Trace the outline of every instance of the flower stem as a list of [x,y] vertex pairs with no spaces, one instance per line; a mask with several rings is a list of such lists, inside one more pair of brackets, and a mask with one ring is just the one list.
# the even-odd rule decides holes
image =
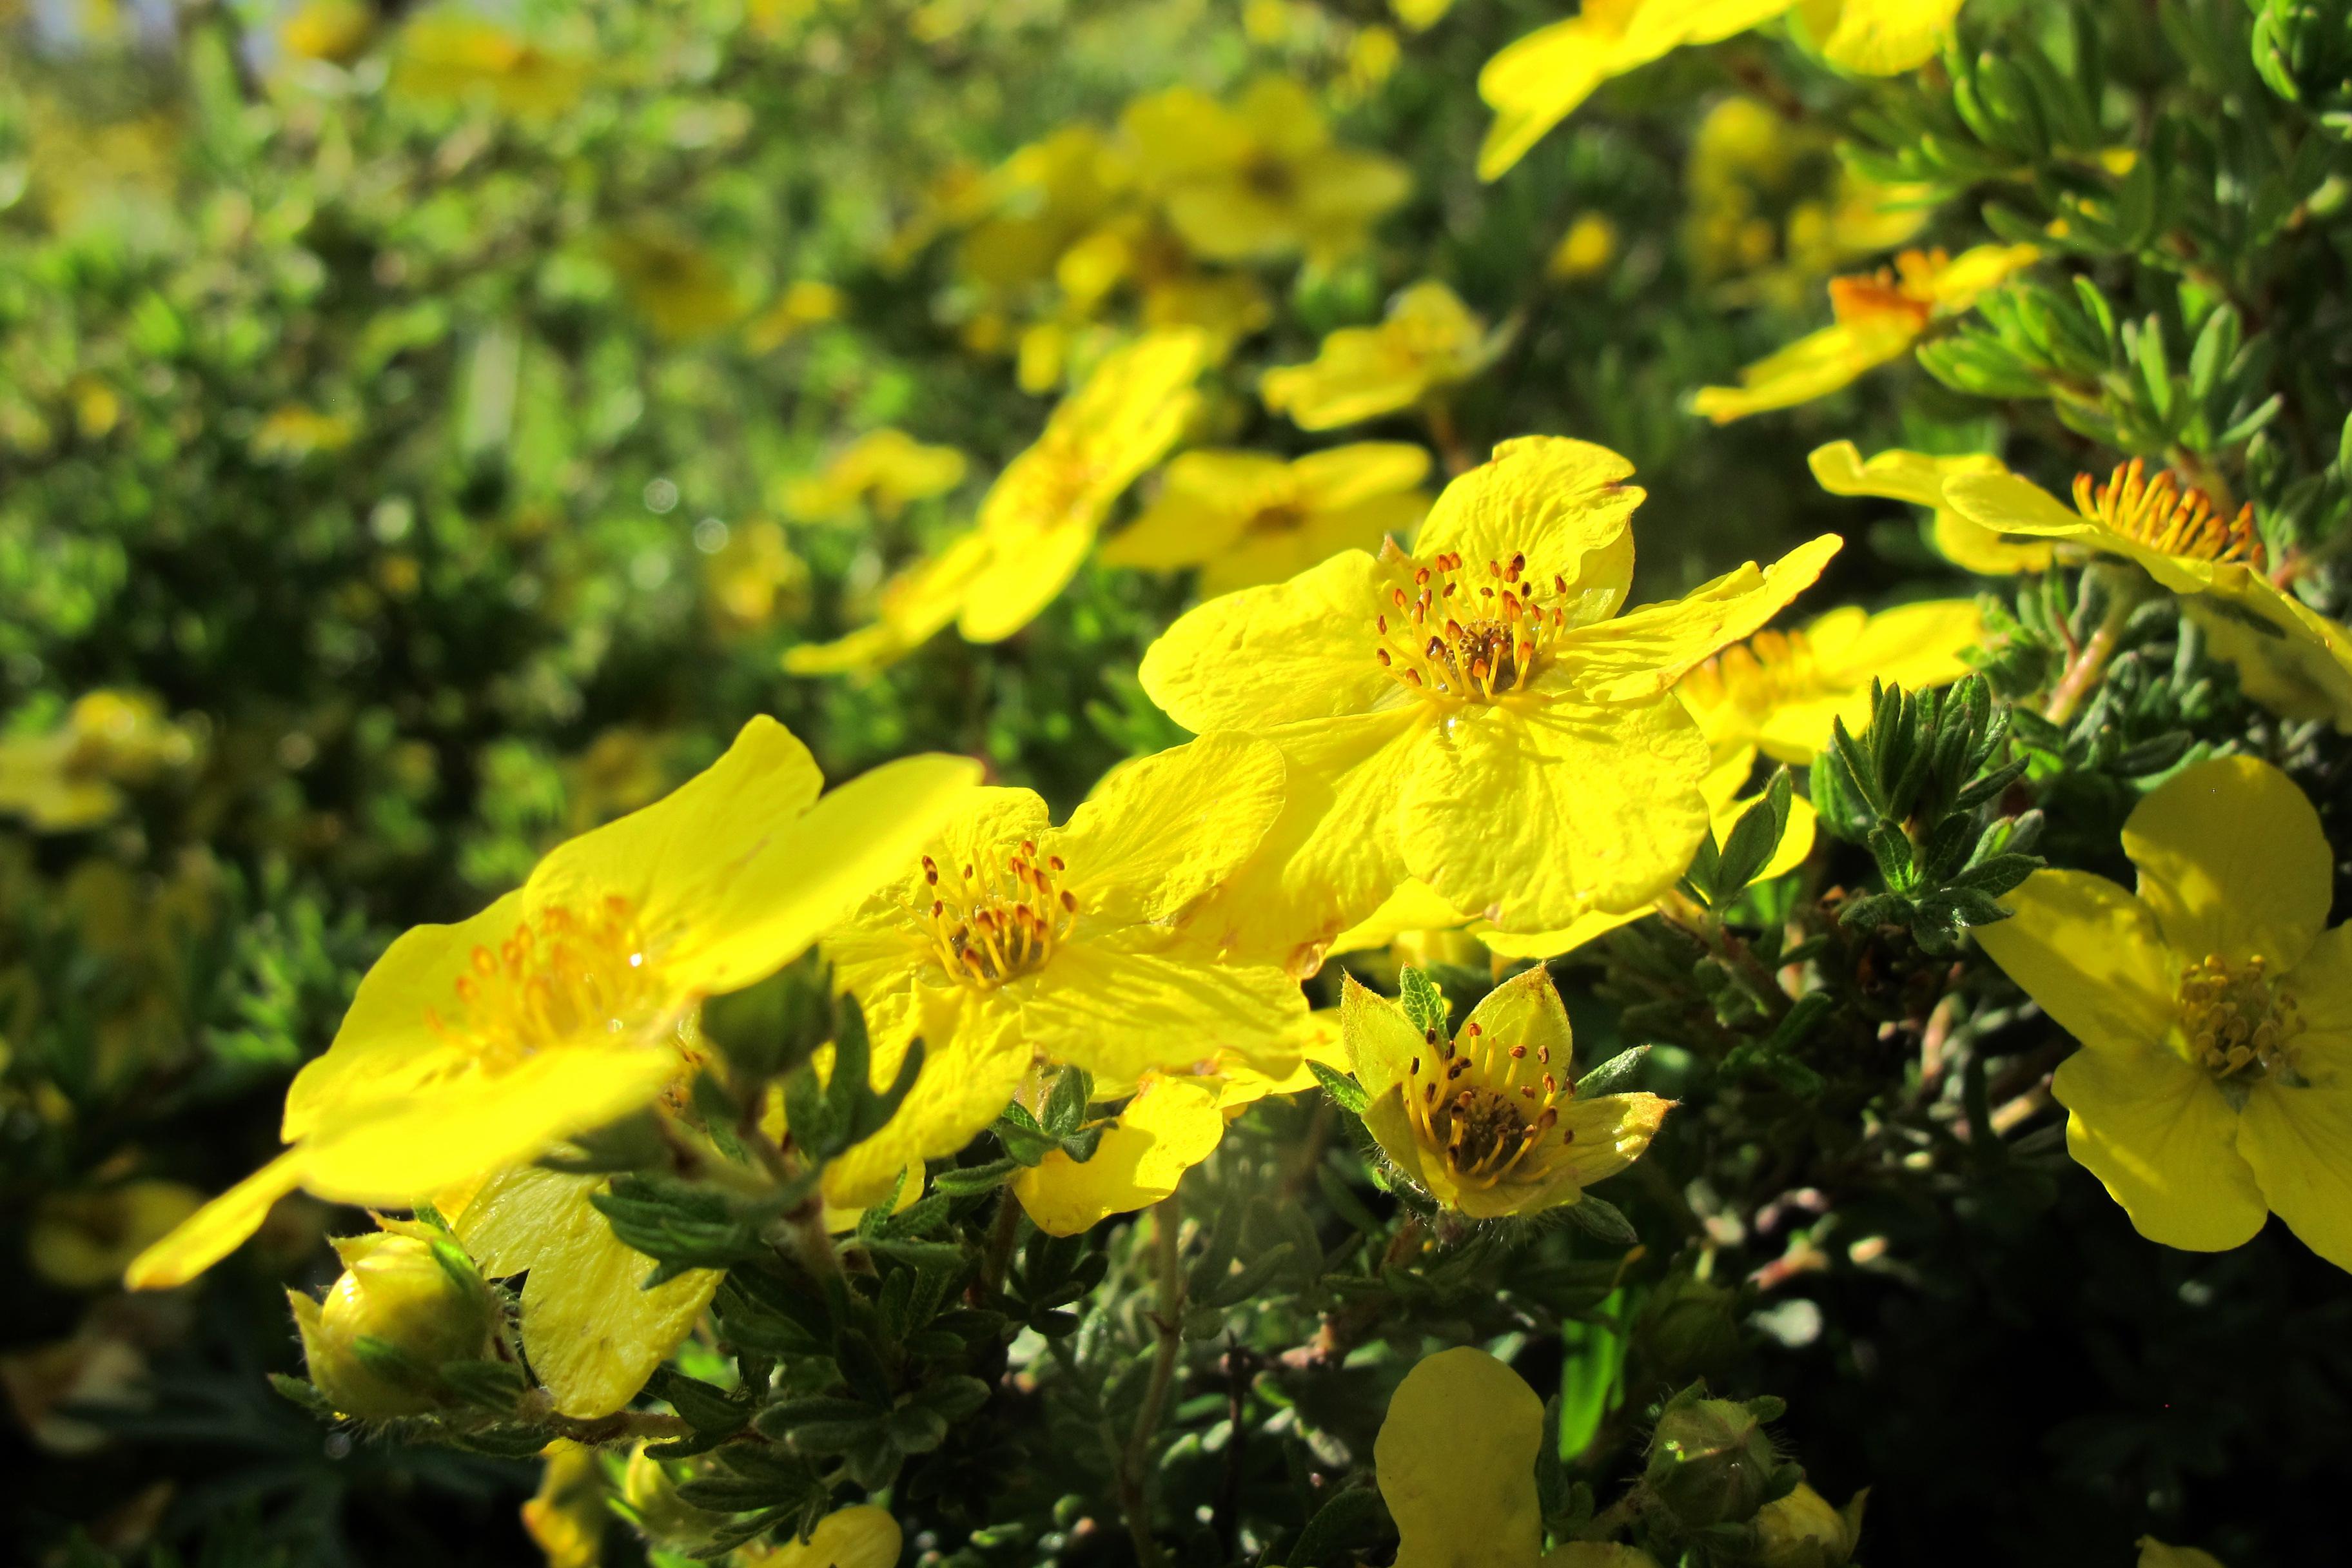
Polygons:
[[2054,687],[2042,714],[2053,724],[2067,724],[2101,679],[2139,597],[2126,589],[2120,582],[2111,583],[2107,607],[2098,626],[2074,654]]
[[1152,1208],[1159,1270],[1155,1309],[1150,1316],[1156,1337],[1154,1362],[1144,1401],[1118,1458],[1117,1481],[1120,1509],[1131,1539],[1139,1568],[1161,1568],[1165,1559],[1150,1532],[1148,1476],[1151,1444],[1163,1417],[1180,1360],[1185,1299],[1179,1199],[1171,1195]]

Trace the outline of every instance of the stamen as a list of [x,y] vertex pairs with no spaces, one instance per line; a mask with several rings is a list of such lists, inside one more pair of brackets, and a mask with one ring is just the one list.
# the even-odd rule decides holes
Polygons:
[[2095,483],[2090,474],[2077,475],[2073,494],[2081,515],[2125,538],[2172,557],[2223,563],[2242,563],[2260,571],[2264,563],[2264,548],[2254,529],[2252,503],[2244,504],[2234,517],[2223,517],[2201,489],[2182,487],[2168,469],[2148,478],[2144,459],[2137,458],[2116,468],[2104,484]]

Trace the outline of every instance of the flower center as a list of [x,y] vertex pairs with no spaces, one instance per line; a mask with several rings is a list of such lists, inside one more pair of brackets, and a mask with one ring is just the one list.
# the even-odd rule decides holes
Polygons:
[[1388,609],[1375,616],[1375,659],[1402,683],[1423,696],[1486,702],[1524,687],[1536,671],[1545,640],[1568,625],[1561,604],[1569,591],[1564,578],[1553,576],[1549,605],[1527,572],[1523,552],[1503,563],[1491,559],[1474,570],[1458,552],[1439,554],[1424,564],[1408,555],[1397,559],[1398,580],[1391,584]]
[[1074,929],[1078,907],[1076,897],[1057,884],[1066,866],[1059,855],[1040,858],[1035,843],[1026,840],[999,865],[966,863],[959,872],[944,872],[931,856],[921,858],[926,882],[934,896],[922,920],[939,957],[950,975],[976,989],[988,991],[1042,968]]
[[[1403,1092],[1411,1122],[1422,1145],[1443,1159],[1461,1184],[1490,1189],[1519,1172],[1525,1180],[1538,1176],[1548,1162],[1542,1150],[1559,1121],[1558,1107],[1574,1097],[1550,1068],[1549,1047],[1499,1047],[1474,1022],[1466,1026],[1460,1044],[1447,1042],[1434,1027],[1423,1032],[1428,1053],[1412,1058]],[[1563,1147],[1575,1137],[1572,1128],[1551,1146]]]
[[1261,507],[1244,523],[1244,533],[1255,537],[1284,535],[1297,531],[1305,526],[1308,514],[1306,509],[1295,501],[1286,501]]
[[1780,706],[1822,693],[1832,688],[1808,637],[1801,631],[1764,631],[1698,666],[1685,678],[1681,688],[1693,707],[1708,714],[1727,709],[1759,721]]
[[2095,484],[2090,475],[2077,475],[2073,494],[2081,515],[2121,536],[2172,557],[2217,563],[2242,563],[2260,570],[2263,563],[2263,546],[2254,531],[2252,504],[2247,502],[2233,518],[2221,516],[2203,491],[2191,488],[2184,490],[2168,469],[2147,479],[2143,459],[2136,458],[2116,468],[2105,484]]
[[428,1007],[426,1022],[441,1038],[467,1051],[489,1071],[505,1071],[545,1049],[635,1035],[648,1038],[673,1026],[679,1001],[661,984],[631,900],[614,894],[580,910],[554,905],[517,924],[511,935],[496,946],[477,945],[454,986],[457,1005],[449,1016]]
[[1000,483],[1007,492],[999,503],[1014,520],[1042,531],[1060,526],[1090,510],[1101,474],[1082,441],[1049,435],[1006,472]]
[[1251,193],[1270,203],[1278,205],[1289,203],[1297,195],[1296,172],[1288,162],[1270,151],[1261,151],[1244,164],[1241,173],[1241,182]]
[[2247,1083],[2259,1080],[2289,1065],[2294,1041],[2304,1026],[2293,999],[2283,994],[2259,954],[2234,967],[2215,954],[2183,970],[2178,1001],[2180,1022],[2191,1058],[2221,1080]]

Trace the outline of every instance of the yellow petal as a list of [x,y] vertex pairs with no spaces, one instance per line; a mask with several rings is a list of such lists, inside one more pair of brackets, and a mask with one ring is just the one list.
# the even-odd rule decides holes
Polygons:
[[1531,1052],[1548,1050],[1551,1058],[1563,1065],[1573,1061],[1573,1039],[1570,1018],[1548,972],[1539,964],[1503,982],[1486,995],[1472,1011],[1464,1025],[1477,1024],[1485,1034]]
[[2210,585],[2211,564],[2172,557],[2091,521],[2073,507],[2026,479],[2004,473],[1956,475],[1947,482],[1945,493],[1950,506],[1969,522],[1998,532],[2067,541],[2134,561],[2167,589],[2179,594],[2201,594]]
[[1981,949],[2062,1027],[2090,1049],[2135,1053],[2166,1038],[2173,1026],[2179,974],[2149,908],[2118,885],[2090,873],[2069,870],[2037,870],[2002,900],[2013,918],[1974,929]]
[[528,1163],[561,1140],[604,1126],[650,1103],[680,1072],[681,1057],[667,1042],[605,1047],[577,1046],[544,1052],[503,1073],[470,1071],[424,1092],[372,1105],[365,1112],[349,1112],[313,1131],[299,1149],[300,1181],[310,1191],[338,1202],[404,1207],[418,1196],[467,1181],[481,1173]]
[[1623,911],[1645,907],[1684,871],[1706,828],[1708,814],[1699,785],[1708,768],[1708,747],[1683,706],[1670,696],[1643,707],[1602,708],[1556,701],[1517,711],[1498,707],[1462,713],[1440,744],[1428,745],[1402,800],[1401,838],[1406,869],[1456,906],[1508,931],[1538,931],[1559,928],[1595,910]]
[[2138,897],[2149,906],[2167,941],[2188,962],[2216,954],[2235,963],[2259,953],[2277,973],[2300,963],[2324,927],[2332,899],[2333,854],[2309,799],[2283,772],[2257,759],[2234,755],[2191,764],[2144,799],[2127,819],[2123,835],[2124,850],[2140,868]]
[[1548,689],[1570,689],[1602,702],[1633,702],[1667,690],[1694,667],[1731,643],[1753,635],[1809,585],[1843,545],[1842,537],[1830,533],[1798,547],[1761,571],[1752,563],[1706,584],[1683,598],[1641,607],[1617,618],[1570,630],[1557,644],[1556,665],[1538,676],[1539,685]]
[[909,985],[886,997],[866,1001],[875,1035],[870,1079],[877,1089],[889,1087],[901,1067],[909,1043],[919,1033],[927,1051],[914,1088],[891,1120],[872,1137],[827,1165],[824,1186],[828,1205],[846,1211],[887,1201],[902,1171],[956,1153],[1003,1113],[1032,1066],[1032,1054],[1018,1034],[1019,1015],[1007,1001],[978,996],[959,985],[937,989]]
[[1405,1079],[1411,1059],[1434,1050],[1421,1029],[1415,1028],[1398,1002],[1381,996],[1343,973],[1340,1014],[1341,1038],[1350,1070],[1370,1097],[1381,1097]]
[[1042,971],[1004,986],[1001,993],[1018,1011],[1020,1041],[1035,1053],[1080,1066],[1099,1078],[1120,1083],[1136,1083],[1149,1071],[1182,1069],[1202,1060],[1221,1044],[1279,1041],[1307,1011],[1296,982],[1273,966],[1230,967],[1200,962],[1196,955],[1118,950],[1079,942],[1058,952]]
[[1078,1235],[1111,1215],[1138,1211],[1173,1194],[1184,1172],[1203,1161],[1221,1141],[1226,1123],[1216,1086],[1208,1080],[1159,1077],[1147,1082],[1103,1136],[1092,1159],[1081,1163],[1055,1149],[1039,1166],[1021,1172],[1013,1183],[1015,1196],[1038,1227],[1055,1237]]
[[1200,579],[1201,595],[1210,597],[1260,584],[1287,580],[1346,551],[1377,552],[1386,540],[1402,541],[1422,521],[1431,503],[1426,492],[1411,489],[1372,497],[1340,507],[1307,513],[1297,527],[1250,534],[1203,563]]
[[544,1449],[545,1464],[538,1491],[521,1506],[524,1527],[545,1558],[547,1568],[601,1568],[603,1535],[611,1518],[603,1468],[594,1448],[558,1438]]
[[1898,449],[1886,450],[1864,462],[1852,441],[1839,441],[1819,447],[1809,456],[1809,465],[1822,488],[1834,494],[1879,496],[1933,509],[1935,546],[1960,567],[1980,574],[1998,575],[2046,569],[2053,554],[2049,544],[2015,544],[1954,511],[1944,496],[1946,480],[1961,474],[2000,474],[2007,471],[1998,458],[1985,453],[1938,457]]
[[2143,1237],[2188,1250],[2222,1250],[2241,1245],[2261,1230],[2268,1212],[2252,1170],[2237,1148],[2239,1119],[2208,1073],[2161,1045],[2147,1043],[2134,1048],[2084,1049],[2066,1059],[2053,1077],[2053,1093],[2068,1110],[2068,1152],[2103,1183]]
[[2234,665],[2248,696],[2291,717],[2327,719],[2341,731],[2352,731],[2352,629],[2318,614],[2293,595],[2241,564],[2215,568],[2209,592],[2184,604],[2212,638],[2213,650]]
[[906,656],[953,621],[968,598],[973,582],[992,563],[996,546],[975,529],[957,536],[946,548],[901,570],[880,590],[877,622],[826,644],[803,644],[785,650],[782,666],[790,673],[807,675],[851,672],[872,672]]
[[1841,0],[1835,26],[1821,42],[1822,53],[1833,63],[1861,74],[1888,76],[1915,68],[1936,57],[1949,36],[1963,0]]
[[1339,953],[1385,947],[1404,932],[1417,931],[1451,931],[1470,923],[1470,918],[1461,913],[1425,883],[1408,879],[1368,917],[1346,930],[1330,942],[1329,952]]
[[995,550],[983,568],[971,581],[958,622],[959,633],[968,641],[983,644],[1001,641],[1024,627],[1054,600],[1075,575],[1094,543],[1097,517],[1085,526],[1071,526],[1039,531]]
[[1395,1568],[1532,1568],[1538,1562],[1542,1527],[1534,1468],[1543,1426],[1543,1403],[1517,1373],[1483,1351],[1462,1346],[1424,1357],[1393,1394],[1374,1446],[1377,1482],[1401,1537]]
[[2311,1249],[2342,1268],[2352,1269],[2352,1041],[2340,1037],[2329,1041],[2309,1041],[2294,1053],[2294,1065],[2308,1086],[2294,1086],[2275,1077],[2252,1085],[2238,1123],[2236,1149],[2251,1167],[2264,1201]]
[[1571,1133],[1565,1154],[1557,1161],[1557,1168],[1581,1188],[1630,1167],[1648,1147],[1675,1102],[1644,1091],[1576,1099],[1559,1109],[1562,1135]]
[[2142,1537],[2137,1543],[2140,1551],[2137,1568],[2225,1568],[2211,1553],[2196,1548],[2169,1546],[2151,1537]]
[[1598,620],[1614,611],[1629,586],[1633,563],[1628,536],[1633,513],[1645,496],[1641,488],[1623,483],[1633,473],[1633,465],[1612,451],[1590,443],[1549,436],[1509,440],[1496,447],[1491,460],[1454,479],[1442,492],[1418,533],[1415,551],[1423,559],[1443,552],[1458,552],[1475,571],[1482,562],[1505,563],[1523,552],[1539,574],[1563,575],[1576,593],[1597,595],[1583,607],[1586,620]]
[[1064,885],[1084,914],[1118,923],[1175,923],[1231,879],[1256,850],[1283,807],[1285,763],[1276,746],[1244,734],[1213,734],[1118,767],[1072,816],[1067,826],[1049,836],[1048,852],[1061,854],[1068,867]]
[[1359,442],[1308,454],[1290,465],[1290,475],[1303,504],[1317,509],[1339,509],[1358,505],[1375,497],[1415,489],[1428,475],[1432,464],[1429,452],[1418,445],[1395,442]]
[[300,1183],[299,1151],[289,1150],[206,1205],[133,1259],[124,1273],[125,1285],[131,1289],[171,1289],[194,1279],[227,1255],[257,1231],[276,1202],[294,1191]]
[[1900,319],[1873,318],[1867,321],[1839,322],[1815,331],[1742,370],[1738,387],[1709,386],[1693,396],[1692,410],[1720,426],[1759,413],[1800,405],[1843,389],[1873,369],[1905,356],[1918,339],[1918,328]]
[[789,1537],[782,1544],[738,1549],[732,1559],[746,1568],[895,1568],[903,1552],[903,1536],[899,1526],[887,1510],[873,1504],[859,1504],[827,1514],[805,1542]]
[[1293,721],[1369,712],[1393,703],[1397,685],[1373,658],[1367,621],[1378,604],[1383,578],[1372,555],[1350,550],[1289,581],[1226,595],[1185,613],[1146,652],[1138,673],[1146,694],[1179,724],[1196,732],[1222,730],[1257,731]]
[[601,1417],[625,1407],[694,1326],[724,1276],[720,1270],[691,1270],[648,1290],[641,1288],[656,1263],[621,1243],[589,1199],[606,1186],[605,1179],[523,1167],[494,1174],[452,1224],[485,1274],[494,1278],[528,1274],[521,1293],[520,1328],[526,1357],[562,1414],[584,1420]]
[[1477,929],[1478,939],[1491,952],[1505,959],[1545,959],[1564,954],[1651,913],[1654,906],[1647,905],[1625,911],[1593,911],[1553,930],[1523,932],[1507,931],[1483,926]]
[[1167,467],[1158,497],[1131,525],[1103,544],[1099,558],[1108,564],[1170,570],[1208,560],[1230,547],[1269,496],[1287,500],[1293,489],[1289,465],[1272,454],[1228,450],[1196,450],[1179,455]]

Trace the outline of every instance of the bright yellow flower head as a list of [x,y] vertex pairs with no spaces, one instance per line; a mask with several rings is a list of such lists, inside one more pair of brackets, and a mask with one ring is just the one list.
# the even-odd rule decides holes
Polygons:
[[1932,537],[1937,549],[1962,569],[1986,576],[2046,570],[2053,554],[2050,544],[2018,542],[1968,520],[1948,503],[1944,489],[1948,479],[1966,475],[2006,473],[2005,466],[1989,453],[1939,457],[1897,449],[1885,451],[1864,462],[1852,441],[1837,441],[1815,449],[1808,458],[1811,472],[1823,489],[1836,495],[1867,495],[1908,502],[1933,510]]
[[1459,1347],[1426,1356],[1412,1368],[1392,1395],[1373,1448],[1378,1487],[1401,1535],[1394,1568],[1658,1568],[1654,1559],[1638,1548],[1606,1542],[1566,1542],[1546,1551],[1535,1466],[1544,1434],[1543,1402],[1517,1373],[1481,1349]]
[[486,99],[504,112],[520,117],[546,118],[561,114],[578,100],[591,76],[587,62],[575,54],[545,47],[493,24],[453,10],[418,15],[402,27],[393,86],[412,97],[447,100]]
[[100,689],[76,700],[60,728],[44,734],[0,739],[0,812],[20,816],[37,832],[69,832],[93,826],[111,817],[124,804],[120,784],[142,783],[163,770],[186,764],[196,753],[194,735],[166,720],[158,702],[144,694]]
[[1493,180],[1517,163],[1542,137],[1607,81],[1649,64],[1677,47],[1716,43],[1799,9],[1804,31],[1832,62],[1862,74],[1890,75],[1921,65],[1939,49],[1959,9],[1959,0],[1586,0],[1580,14],[1523,37],[1491,58],[1480,74],[1477,90],[1497,115],[1479,151],[1479,177]]
[[1433,393],[1470,379],[1496,359],[1507,343],[1507,331],[1492,332],[1445,284],[1425,280],[1401,292],[1379,327],[1341,329],[1327,335],[1314,362],[1266,371],[1260,395],[1269,411],[1287,414],[1301,429],[1334,429],[1414,407]]
[[1221,262],[1256,261],[1299,254],[1328,258],[1360,247],[1371,224],[1410,195],[1411,179],[1403,165],[1387,156],[1338,146],[1312,94],[1296,80],[1269,77],[1255,81],[1230,109],[1189,87],[1175,88],[1131,101],[1120,123],[1144,188],[1157,197],[1183,243],[1201,258]]
[[1267,454],[1211,449],[1182,454],[1170,465],[1159,496],[1132,526],[1108,542],[1099,558],[1107,564],[1170,570],[1198,563],[1205,596],[1286,578],[1346,548],[1376,548],[1383,537],[1408,533],[1428,509],[1430,498],[1420,487],[1431,464],[1421,447],[1394,443],[1362,443],[1324,450],[1289,462]]
[[1842,606],[1791,632],[1765,631],[1693,669],[1678,689],[1719,758],[1735,747],[1794,765],[1807,765],[1830,742],[1833,721],[1842,718],[1855,734],[1868,724],[1873,679],[1916,690],[1947,685],[1962,678],[1969,668],[1959,655],[1981,647],[1988,633],[1974,600],[1917,602],[1873,616],[1858,606]]
[[1503,983],[1483,999],[1450,1042],[1441,1027],[1418,1028],[1402,1006],[1343,976],[1341,1035],[1355,1074],[1370,1100],[1364,1122],[1397,1169],[1442,1205],[1479,1219],[1526,1214],[1581,1200],[1584,1186],[1626,1168],[1645,1151],[1673,1102],[1639,1091],[1579,1100],[1573,1089],[1570,1021],[1546,971],[1539,964]]
[[926,1044],[923,1069],[902,1110],[882,1131],[828,1168],[827,1200],[842,1207],[879,1201],[907,1163],[955,1152],[1003,1110],[1036,1060],[1084,1067],[1108,1093],[1124,1093],[1150,1072],[1195,1065],[1222,1046],[1264,1048],[1286,1037],[1306,1008],[1296,984],[1274,966],[1229,966],[1190,929],[1196,912],[1255,851],[1284,800],[1283,757],[1274,746],[1244,736],[1214,735],[1115,769],[1062,827],[1052,826],[1044,800],[1026,789],[980,790],[918,857],[908,855],[906,880],[877,891],[824,942],[839,984],[860,998],[873,1033],[875,1081],[891,1083],[913,1036]]
[[1944,487],[1950,505],[1979,528],[2077,545],[2132,561],[2164,588],[2182,597],[2183,606],[2205,628],[2214,651],[2235,667],[2249,697],[2292,718],[2331,720],[2339,730],[2352,731],[2352,630],[2318,614],[2264,574],[2266,559],[2250,503],[2232,515],[2217,510],[2200,490],[2182,488],[2167,470],[2149,478],[2141,460],[2134,458],[2102,483],[2078,475],[2071,508],[2030,481],[2006,472],[1955,476]]
[[984,288],[1005,291],[1052,278],[1063,253],[1107,218],[1123,199],[1133,177],[1126,156],[1092,126],[1073,125],[1022,149],[982,180],[951,193],[943,217],[949,223],[973,222],[962,241],[959,257],[965,272]]
[[934,755],[898,761],[818,799],[823,779],[806,748],[773,720],[756,718],[711,768],[654,805],[556,847],[521,887],[463,923],[416,927],[394,942],[362,980],[331,1049],[299,1073],[289,1092],[281,1132],[292,1146],[137,1259],[127,1275],[134,1289],[170,1286],[194,1277],[251,1234],[276,1198],[300,1186],[335,1201],[396,1208],[531,1161],[553,1144],[654,1103],[691,1068],[686,1038],[701,999],[753,984],[802,952],[955,807],[978,775],[976,763]]
[[1905,356],[1936,324],[1971,309],[1980,296],[2039,258],[2034,247],[1986,245],[1948,258],[1943,252],[1906,251],[1874,275],[1837,278],[1829,286],[1834,322],[1741,371],[1739,387],[1706,387],[1696,394],[1692,408],[1719,425],[1763,412],[1799,405],[1839,391],[1871,370]]
[[887,427],[864,434],[836,454],[815,477],[793,481],[783,490],[782,508],[796,521],[840,524],[853,523],[865,512],[884,522],[894,521],[909,503],[948,493],[962,482],[968,465],[963,454],[952,447],[924,445],[901,431]]
[[1238,951],[1276,955],[1306,973],[1332,937],[1372,911],[1406,878],[1422,879],[1456,908],[1515,931],[1553,931],[1590,911],[1641,909],[1682,873],[1706,828],[1707,743],[1671,689],[1694,665],[1759,627],[1815,577],[1840,541],[1821,538],[1764,572],[1749,564],[1680,599],[1619,615],[1632,578],[1631,518],[1642,497],[1622,458],[1587,442],[1534,437],[1498,447],[1493,460],[1450,483],[1420,530],[1413,554],[1347,551],[1284,584],[1241,590],[1188,612],[1146,654],[1139,675],[1150,698],[1189,730],[1244,730],[1277,742],[1289,763],[1288,803],[1263,856],[1216,913]]
[[2194,763],[2146,797],[2126,823],[2122,846],[2139,869],[2137,896],[2090,872],[2039,870],[2007,898],[2015,918],[1976,930],[1981,947],[2082,1048],[2059,1067],[2051,1089],[2068,1111],[2068,1151],[2104,1183],[2142,1235],[2170,1247],[2215,1251],[2243,1244],[2275,1213],[2322,1258],[2352,1269],[2352,925],[2326,929],[2336,859],[2311,804],[2283,772],[2242,755]]
[[804,674],[877,668],[908,653],[953,619],[968,641],[999,642],[1029,624],[1075,575],[1118,496],[1175,445],[1199,407],[1192,384],[1207,363],[1208,342],[1198,330],[1154,331],[1105,359],[1084,384],[1057,405],[1039,440],[1008,464],[982,503],[976,529],[953,540],[943,551],[901,572],[883,591],[880,621],[833,643],[795,647],[785,654],[784,668]]
[[1317,1085],[1307,1061],[1345,1070],[1335,1013],[1328,1011],[1302,1016],[1277,1049],[1247,1053],[1223,1048],[1184,1073],[1150,1073],[1108,1126],[1092,1158],[1080,1163],[1057,1148],[1013,1179],[1012,1190],[1034,1225],[1051,1235],[1076,1236],[1113,1215],[1138,1211],[1173,1194],[1184,1172],[1200,1163],[1219,1145],[1227,1126],[1259,1099],[1301,1092]]

